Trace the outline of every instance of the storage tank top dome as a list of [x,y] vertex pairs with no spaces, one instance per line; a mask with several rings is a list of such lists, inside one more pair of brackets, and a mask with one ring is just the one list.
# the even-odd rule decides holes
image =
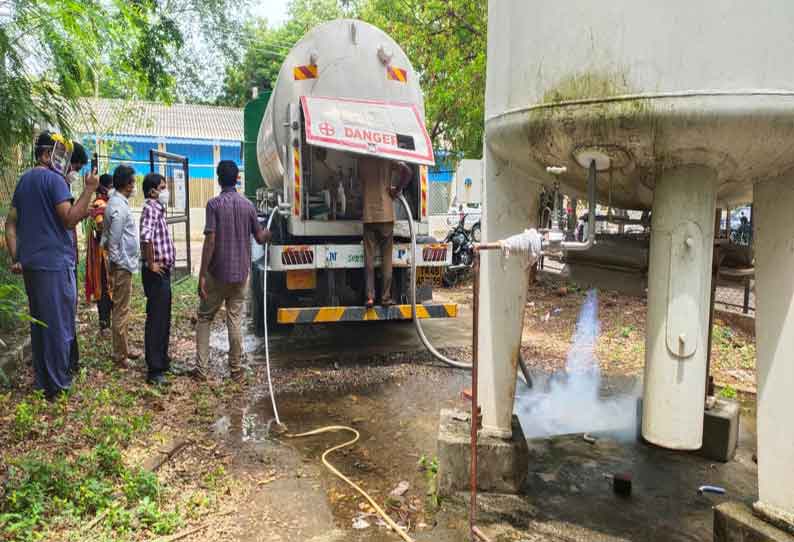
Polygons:
[[291,50],[281,67],[277,81],[261,124],[257,141],[257,159],[265,181],[270,188],[278,189],[282,187],[285,167],[283,163],[283,148],[287,144],[288,130],[283,127],[288,124],[290,106],[299,106],[301,96],[317,96],[352,99],[380,100],[415,104],[424,118],[423,96],[417,76],[405,53],[395,41],[379,28],[358,20],[340,19],[319,25],[306,34]]

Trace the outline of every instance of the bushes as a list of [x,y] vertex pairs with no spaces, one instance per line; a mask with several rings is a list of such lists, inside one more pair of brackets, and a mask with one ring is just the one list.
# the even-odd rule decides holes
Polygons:
[[180,527],[182,521],[179,512],[162,510],[163,489],[156,475],[148,471],[127,466],[121,451],[136,438],[150,429],[151,413],[135,409],[136,398],[125,392],[112,392],[110,387],[95,389],[80,387],[50,406],[40,392],[34,392],[11,406],[8,396],[0,395],[0,408],[5,408],[10,420],[7,430],[9,441],[28,451],[19,453],[18,457],[8,462],[6,479],[0,487],[0,540],[19,542],[54,539],[53,533],[76,532],[92,518],[103,513],[103,519],[97,531],[104,529],[110,539],[117,539],[119,535],[141,531],[157,534],[167,534]]
[[37,452],[31,453],[12,463],[4,489],[4,497],[0,503],[0,528],[8,539],[21,542],[40,540],[45,536],[47,525],[59,521],[82,520],[102,512],[106,513],[108,528],[121,533],[147,529],[157,535],[170,534],[183,525],[179,513],[164,511],[159,504],[162,490],[156,475],[143,469],[130,469],[124,466],[120,450],[113,445],[98,444],[91,451],[72,460],[61,457],[50,459]]

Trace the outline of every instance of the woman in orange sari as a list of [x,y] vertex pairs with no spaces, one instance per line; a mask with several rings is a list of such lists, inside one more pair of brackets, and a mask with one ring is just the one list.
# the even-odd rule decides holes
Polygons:
[[87,246],[85,282],[86,301],[90,303],[96,301],[98,308],[100,331],[103,336],[109,334],[112,303],[109,285],[109,268],[107,254],[101,243],[105,209],[109,196],[109,191],[112,185],[112,175],[105,174],[100,177],[100,183],[97,189],[96,197],[90,209],[89,220],[85,221]]

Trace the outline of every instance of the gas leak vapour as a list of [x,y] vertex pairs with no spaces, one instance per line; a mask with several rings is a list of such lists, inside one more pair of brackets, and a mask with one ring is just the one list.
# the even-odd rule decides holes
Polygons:
[[596,290],[589,290],[580,311],[571,347],[568,353],[565,374],[553,375],[546,380],[536,378],[534,388],[529,390],[519,388],[514,409],[520,420],[526,438],[534,438],[575,433],[598,432],[608,432],[618,438],[635,439],[636,415],[636,401],[640,386],[623,395],[608,397],[601,397],[601,373],[599,363],[595,356],[595,348],[600,329],[598,315],[598,295]]

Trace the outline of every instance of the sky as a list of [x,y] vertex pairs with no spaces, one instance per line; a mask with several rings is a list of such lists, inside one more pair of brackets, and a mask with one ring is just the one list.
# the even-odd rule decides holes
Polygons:
[[251,10],[253,14],[267,19],[270,25],[275,26],[279,25],[285,20],[288,0],[253,0],[251,3]]

